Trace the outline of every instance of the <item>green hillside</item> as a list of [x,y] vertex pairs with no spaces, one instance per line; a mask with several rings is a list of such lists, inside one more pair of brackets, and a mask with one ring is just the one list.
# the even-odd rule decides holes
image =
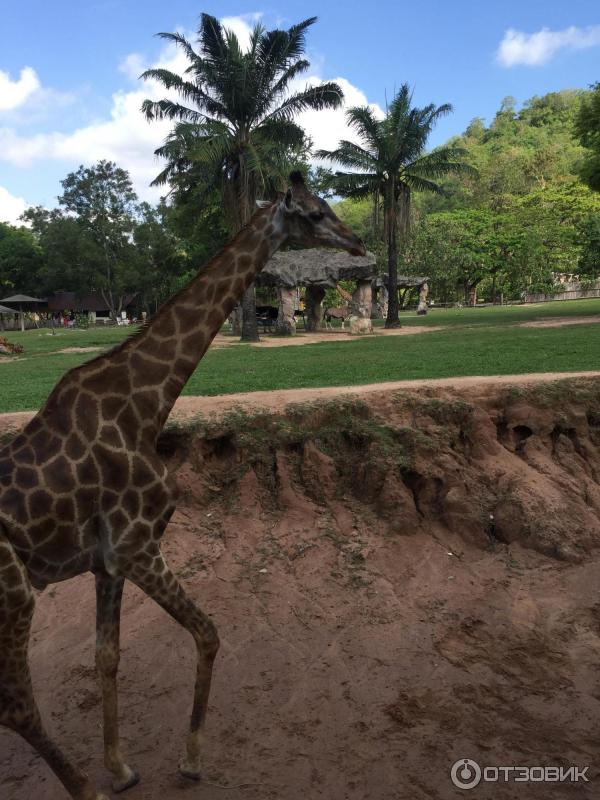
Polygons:
[[[446,143],[464,149],[466,161],[478,170],[477,177],[449,177],[442,182],[443,195],[414,193],[411,238],[403,245],[402,273],[432,275],[431,291],[440,302],[474,299],[476,293],[488,300],[517,298],[525,291],[551,291],[557,273],[574,274],[591,283],[600,273],[600,197],[581,182],[579,175],[585,152],[575,135],[575,120],[583,99],[590,92],[566,90],[527,100],[519,110],[513,98],[506,98],[488,127],[480,117],[473,120],[465,132]],[[337,212],[361,232],[371,247],[378,250],[378,237],[373,233],[370,201],[345,201],[336,205]]]

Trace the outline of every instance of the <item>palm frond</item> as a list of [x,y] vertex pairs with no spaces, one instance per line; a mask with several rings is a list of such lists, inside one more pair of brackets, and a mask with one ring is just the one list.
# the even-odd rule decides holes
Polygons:
[[433,181],[412,173],[405,173],[402,178],[403,183],[412,190],[427,192],[443,195],[445,190]]
[[347,168],[376,172],[378,168],[378,161],[376,156],[353,142],[342,140],[339,144],[338,148],[332,151],[320,150],[315,154],[318,158],[331,161]]
[[380,123],[377,119],[372,109],[367,106],[358,106],[349,108],[346,113],[346,118],[349,126],[355,130],[361,139],[363,139],[372,150],[379,151],[382,145],[382,131]]
[[[255,128],[256,135],[260,137],[266,142],[273,142],[286,148],[299,148],[303,145],[305,137],[305,131],[298,125],[290,120],[285,120],[269,119],[259,125]],[[281,147],[276,148],[281,150]]]
[[182,48],[191,62],[196,61],[199,57],[188,40],[183,35],[178,33],[161,32],[157,34],[158,37],[174,43],[178,46]]
[[217,17],[202,12],[198,34],[199,41],[201,42],[204,55],[209,58],[214,62],[223,64],[227,62],[228,52],[222,26]]
[[330,108],[338,108],[343,100],[343,93],[341,89],[336,83],[329,82],[312,87],[308,87],[304,90],[290,95],[274,110],[269,113],[265,119],[291,119],[299,113],[308,109],[319,110]]
[[374,173],[369,173],[347,172],[336,171],[331,180],[331,185],[336,194],[346,197],[361,198],[378,193],[381,179],[379,175]]
[[174,119],[185,120],[193,122],[201,122],[207,119],[206,114],[186,107],[173,101],[167,100],[152,101],[147,99],[142,102],[141,110],[147,120],[162,119]]
[[427,178],[436,178],[451,174],[458,174],[469,175],[475,177],[478,175],[478,171],[470,165],[459,160],[466,155],[466,151],[462,148],[452,147],[443,147],[422,156],[415,160],[406,168],[408,172],[420,175]]

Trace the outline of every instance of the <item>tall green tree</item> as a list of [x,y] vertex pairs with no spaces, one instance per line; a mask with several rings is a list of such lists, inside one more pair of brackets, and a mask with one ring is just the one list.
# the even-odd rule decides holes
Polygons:
[[95,244],[101,254],[98,262],[90,261],[89,268],[97,267],[90,282],[101,292],[113,319],[121,311],[124,294],[135,289],[136,279],[131,269],[133,250],[132,237],[135,221],[137,197],[133,189],[128,173],[113,162],[102,160],[92,167],[81,166],[76,172],[69,173],[62,182],[63,194],[58,198],[60,205],[76,217],[82,228]]
[[[178,94],[181,102],[169,99],[144,101],[142,109],[148,119],[171,119],[177,123],[164,145],[155,152],[167,160],[167,166],[156,179],[157,183],[171,182],[181,187],[190,186],[190,179],[202,181],[208,195],[214,187],[219,190],[232,232],[236,232],[248,222],[260,195],[270,196],[282,185],[291,157],[305,146],[305,131],[293,120],[298,113],[307,109],[336,108],[342,101],[343,95],[339,85],[330,82],[294,91],[293,84],[310,65],[304,57],[306,31],[317,19],[312,17],[285,30],[268,30],[257,24],[251,32],[249,47],[244,51],[235,33],[224,28],[214,16],[202,14],[197,35],[197,49],[180,33],[158,34],[183,50],[190,64],[182,76],[165,69],[150,69],[142,77],[157,80],[168,90]],[[243,297],[243,340],[258,340],[254,286]]]
[[579,262],[579,271],[581,275],[588,279],[596,279],[600,274],[600,208],[597,214],[591,215],[581,223],[579,230],[580,234],[581,250]]
[[102,267],[103,254],[100,248],[76,216],[66,214],[59,209],[49,210],[39,206],[27,208],[22,217],[29,225],[42,252],[42,263],[38,273],[39,283],[39,291],[45,295],[61,290],[71,291],[80,294],[95,290],[94,276]]
[[42,250],[31,231],[23,227],[16,227],[0,221],[0,300],[6,296],[17,294],[29,294],[36,295],[39,291],[39,273],[42,263]]
[[425,152],[428,138],[437,121],[452,111],[450,104],[438,106],[431,104],[422,108],[412,107],[412,94],[407,84],[403,84],[387,109],[385,117],[380,120],[368,106],[350,108],[347,113],[348,123],[357,133],[361,141],[360,145],[343,139],[334,151],[320,150],[317,156],[331,161],[349,170],[336,172],[334,186],[342,196],[355,198],[372,197],[376,213],[381,203],[383,210],[383,232],[387,253],[389,302],[386,328],[399,326],[397,277],[398,273],[399,241],[404,246],[408,241],[412,191],[421,191],[441,193],[438,178],[453,173],[474,171],[460,160],[465,153],[461,148],[450,146],[440,148],[430,153]]
[[592,87],[592,91],[583,99],[575,123],[575,131],[582,145],[588,150],[581,167],[581,177],[588,186],[596,191],[600,191],[600,81]]
[[133,240],[135,247],[136,266],[139,277],[138,282],[141,306],[153,312],[185,282],[189,275],[190,262],[186,247],[176,236],[167,224],[168,208],[163,201],[156,208],[147,203],[141,203],[139,207],[139,219],[134,229]]

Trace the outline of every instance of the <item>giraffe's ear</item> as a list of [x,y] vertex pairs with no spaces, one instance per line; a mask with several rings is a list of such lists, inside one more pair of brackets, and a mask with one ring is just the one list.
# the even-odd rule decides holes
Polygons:
[[265,208],[271,205],[271,202],[267,200],[258,200],[257,198],[256,202],[256,206],[260,209]]
[[285,205],[288,210],[291,209],[292,205],[292,192],[289,188],[285,195],[284,201]]

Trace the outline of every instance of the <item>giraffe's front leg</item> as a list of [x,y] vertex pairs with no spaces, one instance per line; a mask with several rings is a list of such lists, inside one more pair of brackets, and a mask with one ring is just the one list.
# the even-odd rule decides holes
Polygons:
[[201,779],[201,747],[209,696],[213,663],[220,644],[214,623],[187,596],[182,587],[165,562],[157,547],[150,567],[134,559],[124,562],[123,570],[127,577],[160,605],[193,636],[197,651],[197,662],[194,695],[189,733],[187,739],[185,756],[180,764],[180,773],[186,777],[196,780]]
[[[34,696],[27,654],[30,629],[35,602],[32,587],[23,564],[9,543],[4,539],[0,529],[0,724],[18,733],[42,756],[61,782],[73,800],[109,800],[102,794],[98,793],[86,775],[74,765],[50,737],[44,728]],[[57,797],[64,793],[52,793]]]
[[112,785],[114,792],[120,792],[138,783],[139,775],[124,762],[119,746],[117,676],[120,654],[119,650],[120,616],[121,600],[124,581],[122,577],[114,578],[106,573],[99,571],[96,575],[97,616],[97,630],[96,663],[102,688],[103,704],[105,766],[115,776]]

